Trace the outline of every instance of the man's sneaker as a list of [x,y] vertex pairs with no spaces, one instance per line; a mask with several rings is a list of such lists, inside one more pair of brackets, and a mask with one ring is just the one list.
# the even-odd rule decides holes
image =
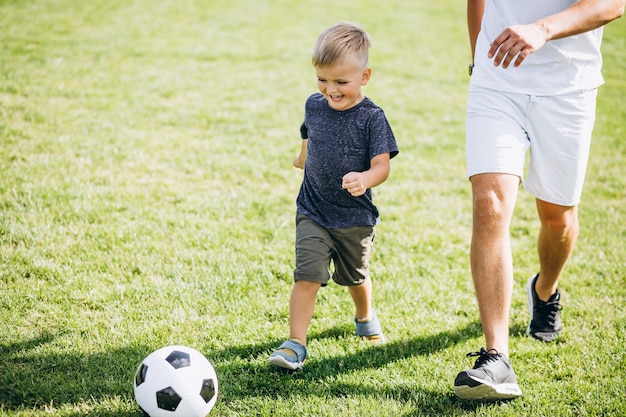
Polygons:
[[527,330],[527,334],[539,340],[546,342],[551,342],[555,340],[562,331],[560,316],[561,305],[560,304],[560,294],[558,290],[551,296],[547,302],[540,300],[535,290],[535,285],[539,275],[538,274],[528,280],[527,287],[527,292],[528,304],[530,312],[530,322]]
[[467,355],[468,357],[479,356],[475,363],[473,369],[463,371],[458,374],[454,383],[454,392],[459,398],[467,400],[481,400],[485,401],[511,399],[522,395],[521,391],[516,381],[515,374],[511,365],[508,361],[505,356],[499,353],[494,349],[488,350],[481,348],[480,352],[472,352]]

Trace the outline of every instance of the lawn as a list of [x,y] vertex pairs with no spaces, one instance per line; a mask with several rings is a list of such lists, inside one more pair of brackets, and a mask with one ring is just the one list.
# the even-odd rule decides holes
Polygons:
[[[528,315],[523,284],[538,269],[535,245],[538,228],[532,197],[521,191],[512,228],[516,282],[511,319],[511,357],[524,396],[511,402],[471,404],[457,399],[451,390],[455,375],[473,362],[464,355],[484,345],[469,269],[471,214],[469,181],[465,178],[464,125],[469,56],[464,4],[453,0],[411,2],[391,1],[189,0],[32,1],[0,0],[0,416],[59,416],[141,417],[133,395],[132,376],[144,357],[160,347],[179,343],[200,350],[213,364],[219,378],[220,396],[210,416],[605,416],[626,415],[626,205],[626,66],[626,24],[623,19],[607,26],[603,45],[605,84],[600,90],[592,154],[580,211],[582,234],[562,280],[564,333],[557,343],[545,345],[525,337]],[[309,55],[320,31],[341,19],[357,22],[370,31],[372,79],[364,92],[385,110],[401,147],[389,179],[374,192],[382,216],[372,262],[375,304],[389,343],[375,348],[354,336],[353,305],[346,289],[333,285],[321,290],[309,336],[309,357],[303,371],[286,373],[270,369],[266,358],[288,335],[288,302],[292,285],[295,200],[303,173],[290,165],[300,146],[299,131],[305,98],[318,88]]]

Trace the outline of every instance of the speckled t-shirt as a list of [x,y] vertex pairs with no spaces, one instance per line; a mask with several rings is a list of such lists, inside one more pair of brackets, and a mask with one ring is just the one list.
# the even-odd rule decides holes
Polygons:
[[383,110],[366,97],[358,105],[343,111],[338,111],[331,108],[321,93],[315,93],[306,100],[304,121],[301,127],[301,138],[309,140],[303,180],[297,200],[297,212],[307,216],[322,226],[328,228],[345,228],[361,226],[373,226],[378,222],[379,213],[372,200],[372,192],[369,188],[363,196],[354,197],[342,187],[342,177],[350,171],[361,172],[369,169],[371,159],[380,154],[389,153],[391,158],[398,154],[398,149],[393,132]]

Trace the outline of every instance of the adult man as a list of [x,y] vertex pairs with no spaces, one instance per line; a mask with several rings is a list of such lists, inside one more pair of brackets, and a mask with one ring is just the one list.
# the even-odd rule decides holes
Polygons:
[[473,229],[470,256],[472,273],[486,345],[480,352],[469,354],[478,357],[473,368],[459,373],[454,383],[456,395],[463,399],[486,400],[513,398],[522,394],[508,359],[509,313],[512,298],[513,270],[509,228],[519,186],[523,179],[525,153],[530,148],[530,162],[524,186],[536,199],[537,212],[541,224],[538,241],[539,273],[528,280],[527,290],[531,315],[528,333],[535,338],[547,342],[553,341],[561,331],[560,300],[557,284],[566,262],[573,250],[579,230],[577,208],[581,195],[595,115],[596,89],[602,84],[600,47],[603,25],[623,15],[626,0],[566,0],[557,2],[542,0],[468,0],[468,27],[474,65],[468,97],[466,146],[468,176],[471,182],[473,197]]

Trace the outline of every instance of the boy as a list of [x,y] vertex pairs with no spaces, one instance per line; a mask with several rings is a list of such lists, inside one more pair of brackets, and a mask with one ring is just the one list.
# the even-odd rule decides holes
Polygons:
[[347,286],[355,305],[355,323],[357,335],[377,344],[385,342],[380,323],[372,306],[372,285],[369,275],[369,260],[375,233],[374,227],[380,217],[372,199],[371,189],[387,179],[390,169],[389,161],[399,152],[394,135],[383,111],[362,93],[361,88],[369,83],[371,71],[368,65],[369,34],[360,28],[348,23],[338,23],[324,31],[318,38],[313,51],[312,61],[317,73],[319,93],[312,94],[306,102],[304,122],[301,126],[302,148],[292,164],[304,170],[304,177],[297,200],[296,231],[296,267],[294,273],[295,282],[290,299],[290,338],[273,352],[269,360],[272,365],[293,370],[301,368],[306,358],[306,333],[314,312],[316,295],[320,287],[325,286],[331,277],[329,271],[331,259],[334,266],[332,278],[337,284]]

